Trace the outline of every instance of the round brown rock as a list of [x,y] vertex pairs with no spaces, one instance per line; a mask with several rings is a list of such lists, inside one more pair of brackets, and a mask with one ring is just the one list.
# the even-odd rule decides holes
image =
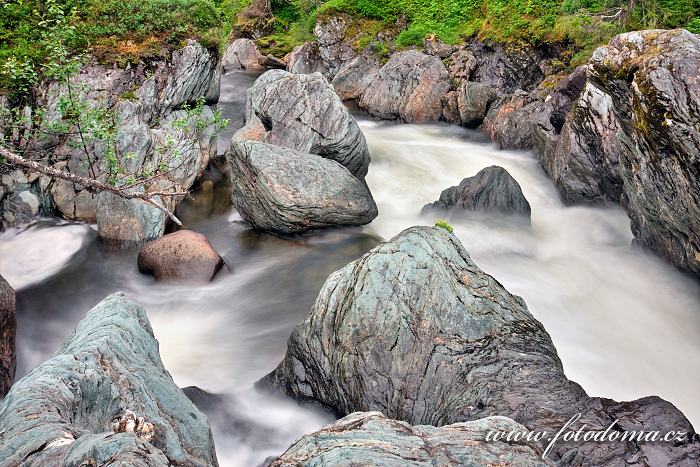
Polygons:
[[164,236],[148,243],[143,247],[138,256],[138,267],[140,272],[154,275],[157,280],[193,280],[210,281],[223,265],[223,260],[214,249],[205,236],[199,233],[187,230],[183,230]]

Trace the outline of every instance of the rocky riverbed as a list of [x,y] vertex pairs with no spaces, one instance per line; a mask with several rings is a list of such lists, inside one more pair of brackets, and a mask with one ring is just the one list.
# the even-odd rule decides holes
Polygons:
[[[239,119],[217,141],[205,130],[197,146],[179,152],[177,188],[193,192],[189,199],[173,198],[168,206],[185,220],[185,231],[168,223],[164,212],[151,205],[73,186],[69,203],[47,179],[17,170],[3,175],[0,274],[0,359],[0,465],[49,464],[210,465],[643,465],[696,465],[700,460],[697,360],[700,338],[697,219],[697,166],[700,39],[684,30],[623,33],[595,52],[589,64],[566,75],[550,75],[551,55],[536,49],[517,49],[475,41],[456,47],[427,39],[422,50],[397,51],[385,60],[351,48],[342,20],[316,25],[317,42],[298,47],[284,61],[260,54],[249,39],[235,40],[220,62],[197,42],[188,42],[157,66],[155,74],[86,68],[80,73],[125,113],[118,144],[137,149],[134,162],[146,167],[158,157],[158,140],[178,136],[173,123],[193,99],[204,98],[203,115],[219,100],[219,79],[230,92],[216,105]],[[555,432],[573,418],[590,430],[683,432],[674,442],[562,440],[552,447],[545,441],[496,441],[487,436],[493,429]],[[48,161],[56,167],[76,163],[75,156],[59,141]],[[35,217],[40,214],[96,224],[96,228]],[[62,90],[48,86],[45,99],[50,100]],[[236,91],[229,84],[249,82]]]

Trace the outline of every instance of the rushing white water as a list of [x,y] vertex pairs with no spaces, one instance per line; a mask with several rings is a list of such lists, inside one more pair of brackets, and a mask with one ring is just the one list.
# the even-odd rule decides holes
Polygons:
[[33,229],[0,236],[0,273],[23,285],[18,294],[18,347],[20,376],[52,354],[87,310],[112,291],[123,290],[147,308],[165,364],[179,386],[195,385],[224,397],[224,404],[211,419],[221,466],[256,466],[268,456],[281,452],[298,437],[327,423],[328,416],[256,393],[251,387],[255,381],[274,368],[284,355],[287,337],[296,323],[303,319],[328,274],[360,256],[376,243],[376,235],[388,239],[410,225],[431,223],[436,219],[419,217],[421,206],[436,199],[442,190],[490,165],[502,165],[518,180],[532,207],[532,228],[491,217],[452,222],[456,232],[477,263],[525,301],[552,336],[568,375],[591,393],[624,401],[656,393],[677,405],[696,425],[700,424],[700,403],[696,397],[700,384],[700,286],[658,259],[630,247],[629,219],[619,207],[601,208],[562,207],[554,188],[530,153],[498,151],[476,134],[456,127],[392,125],[361,121],[373,158],[367,181],[379,206],[380,216],[364,229],[337,229],[286,240],[252,234],[232,211],[187,226],[205,234],[234,270],[205,285],[159,284],[137,272],[135,251],[115,252],[101,246],[89,228],[68,225]]

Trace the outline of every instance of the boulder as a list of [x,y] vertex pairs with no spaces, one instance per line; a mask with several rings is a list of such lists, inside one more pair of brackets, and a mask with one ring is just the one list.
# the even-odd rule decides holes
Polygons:
[[373,82],[380,67],[378,60],[373,55],[363,54],[343,64],[338,70],[331,82],[337,94],[342,100],[359,99],[362,95]]
[[[110,192],[101,192],[97,197],[97,218],[98,236],[102,242],[112,247],[121,248],[136,246],[159,237],[164,233],[167,217],[165,212],[141,200],[135,199],[125,199]],[[161,201],[158,196],[156,200]]]
[[224,73],[243,70],[256,71],[264,69],[262,62],[264,58],[257,48],[254,41],[250,39],[241,38],[233,41],[226,50],[222,59],[221,67]]
[[527,93],[522,90],[513,94],[502,97],[492,103],[483,121],[482,130],[487,133],[500,149],[530,149],[533,145],[533,130],[536,124],[541,121],[548,121],[549,117],[546,103],[538,99],[534,99]]
[[312,153],[335,161],[346,167],[352,174],[361,179],[366,175],[370,161],[369,151],[364,136],[356,122],[330,85],[320,73],[315,73],[306,75],[292,74],[282,70],[270,70],[257,79],[252,89],[252,109],[266,129],[265,142],[290,148],[303,153]]
[[596,50],[591,59],[589,80],[611,99],[613,111],[620,126],[617,136],[623,149],[619,155],[618,168],[622,182],[626,208],[631,218],[635,242],[656,252],[681,269],[700,276],[700,157],[700,37],[685,30],[649,30],[621,34],[612,39],[609,44]]
[[407,423],[390,419],[378,412],[356,412],[299,439],[283,454],[269,463],[270,467],[294,467],[302,465],[335,466],[346,466],[373,465],[386,467],[453,466],[517,465],[522,467],[553,466],[551,462],[542,459],[542,449],[534,442],[486,441],[486,435],[493,429],[508,432],[526,430],[522,426],[505,417],[490,417],[471,422],[453,424],[439,428],[428,426],[412,426]]
[[447,212],[450,218],[457,218],[470,211],[488,212],[522,217],[530,219],[531,208],[518,183],[506,170],[498,166],[493,166],[482,169],[475,176],[463,179],[458,186],[454,186],[444,190],[441,194],[439,200],[423,207],[421,214],[433,212]]
[[308,74],[318,72],[323,74],[327,72],[319,51],[318,43],[314,42],[307,42],[294,48],[285,58],[287,71],[297,74]]
[[457,90],[449,93],[446,97],[445,108],[443,112],[445,120],[450,123],[457,124],[470,128],[475,128],[482,124],[490,105],[497,97],[496,92],[488,85],[472,82],[464,82]]
[[342,64],[354,58],[356,53],[352,45],[352,38],[348,38],[348,32],[353,20],[342,15],[338,15],[319,18],[316,22],[314,29],[314,33],[316,37],[320,55],[326,69],[328,78],[332,78]]
[[210,281],[223,265],[223,260],[209,242],[205,236],[199,233],[187,230],[180,230],[147,243],[140,251],[138,257],[138,267],[140,272],[153,275],[158,280],[191,280]]
[[487,41],[473,40],[467,45],[468,49],[477,60],[477,65],[471,76],[470,80],[489,85],[498,90],[500,94],[511,93],[519,89],[529,91],[537,87],[544,77],[539,65],[541,58],[541,52],[529,46],[512,44],[503,45]]
[[30,185],[23,185],[16,191],[5,197],[0,207],[0,211],[3,215],[2,224],[7,227],[29,222],[35,218],[40,212],[41,205],[38,197],[30,189]]
[[393,54],[387,62],[378,72],[371,86],[366,89],[359,102],[361,108],[373,116],[381,119],[420,123],[442,120],[442,97],[451,90],[448,73],[442,61],[437,57],[424,54],[414,50],[409,50]]
[[461,49],[454,52],[450,57],[447,64],[448,72],[451,79],[461,83],[469,80],[472,74],[478,65],[478,61],[472,52],[467,49]]
[[4,397],[9,390],[14,380],[16,367],[16,355],[15,351],[16,329],[15,295],[14,291],[7,281],[0,275],[0,398]]
[[233,187],[232,202],[242,217],[256,229],[284,234],[291,234],[317,228],[345,225],[365,225],[377,216],[377,208],[365,183],[352,175],[345,167],[334,161],[311,154],[306,154],[287,148],[252,141],[242,142],[232,141],[226,155],[229,164]]
[[144,309],[120,292],[108,297],[87,313],[70,336],[52,358],[41,364],[14,385],[0,406],[0,457],[5,465],[119,465],[154,466],[184,465],[193,466],[216,466],[217,462],[212,435],[206,418],[175,384],[159,358],[158,346]]
[[530,313],[522,299],[511,294],[493,278],[479,269],[456,237],[440,227],[411,227],[333,274],[327,280],[306,319],[295,328],[289,340],[286,356],[278,367],[259,382],[258,386],[284,392],[297,400],[320,404],[343,416],[358,411],[380,411],[388,417],[413,424],[446,425],[497,415],[507,416],[531,430],[546,430],[549,434],[558,432],[572,416],[582,415],[570,428],[577,431],[584,422],[589,430],[630,429],[666,432],[677,429],[689,434],[682,443],[597,442],[589,440],[558,440],[550,451],[549,458],[565,465],[580,465],[583,459],[595,466],[654,458],[657,465],[682,465],[690,459],[700,459],[700,445],[689,422],[673,405],[654,396],[627,403],[589,397],[579,385],[567,379],[551,339],[543,327]]

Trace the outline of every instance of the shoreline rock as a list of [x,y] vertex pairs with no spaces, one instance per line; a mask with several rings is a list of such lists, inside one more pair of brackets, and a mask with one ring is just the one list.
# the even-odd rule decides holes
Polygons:
[[14,381],[16,368],[16,311],[15,292],[8,282],[0,275],[0,398],[4,397],[10,389]]

